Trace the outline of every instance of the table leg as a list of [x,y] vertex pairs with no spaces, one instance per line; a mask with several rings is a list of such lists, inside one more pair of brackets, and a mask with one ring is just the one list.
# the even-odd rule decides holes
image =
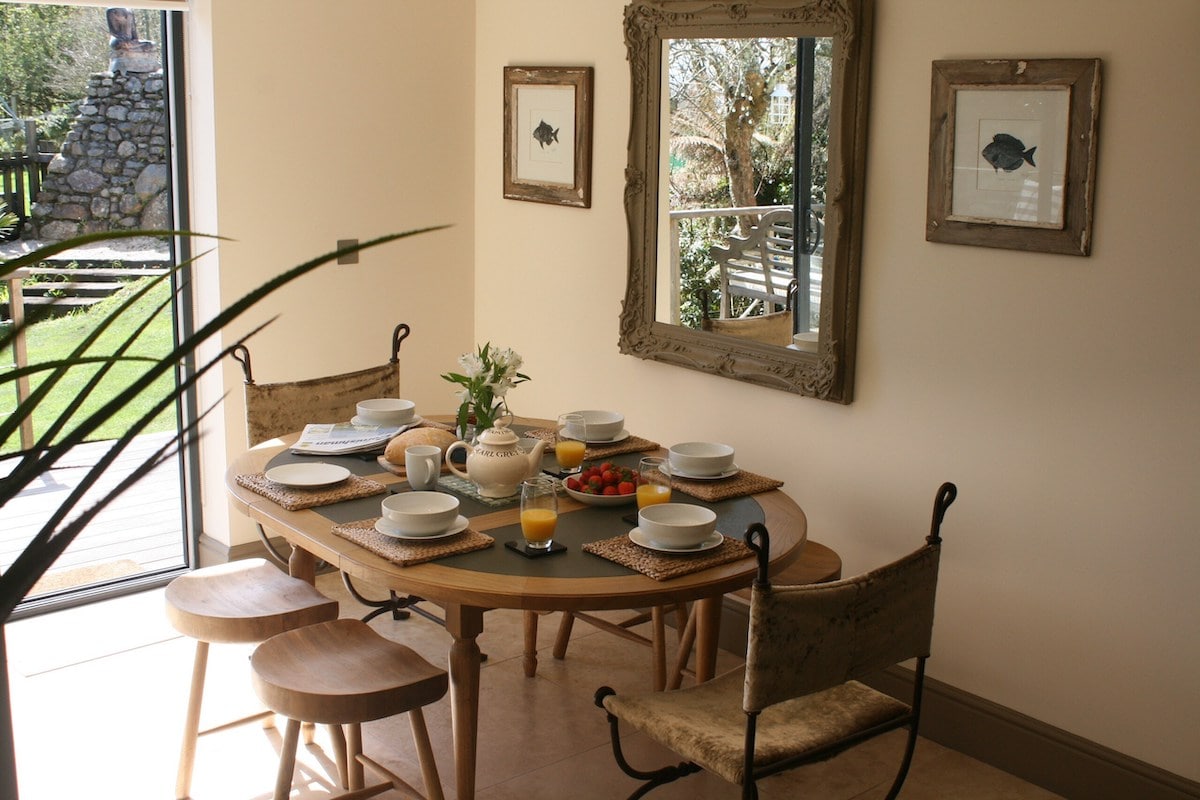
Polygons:
[[714,677],[715,674],[723,596],[719,595],[715,597],[698,600],[693,607],[696,618],[696,659],[695,670],[697,683],[702,683]]
[[312,554],[294,545],[289,558],[288,568],[290,576],[299,578],[311,584],[315,583],[315,573],[316,559]]
[[534,677],[537,672],[537,641],[539,622],[539,613],[535,611],[524,611],[523,616],[524,642],[523,665],[525,677]]
[[454,637],[449,656],[449,677],[457,795],[458,800],[473,800],[475,793],[476,765],[479,711],[481,654],[476,639],[483,629],[483,608],[468,606],[447,605],[445,609],[446,630]]

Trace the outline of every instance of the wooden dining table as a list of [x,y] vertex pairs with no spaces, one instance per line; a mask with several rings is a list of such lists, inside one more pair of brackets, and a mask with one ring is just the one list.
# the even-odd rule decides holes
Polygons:
[[[226,484],[233,507],[291,544],[290,573],[313,582],[318,559],[372,585],[416,595],[442,607],[451,642],[448,657],[457,796],[461,800],[475,797],[481,658],[477,637],[484,631],[485,612],[494,608],[533,611],[585,611],[647,608],[694,602],[696,641],[695,680],[706,681],[714,675],[723,595],[749,586],[755,573],[755,558],[745,558],[662,581],[583,551],[583,544],[629,532],[625,516],[636,512],[634,504],[603,509],[563,497],[556,541],[566,544],[566,552],[532,560],[502,546],[506,540],[520,538],[518,503],[494,509],[464,500],[461,512],[469,518],[471,530],[495,537],[494,547],[403,567],[333,532],[336,524],[380,515],[380,496],[292,511],[237,483],[238,475],[256,475],[275,465],[315,458],[289,451],[299,433],[262,443],[237,457],[227,469]],[[704,504],[718,512],[718,530],[739,541],[748,523],[763,522],[771,533],[771,571],[782,570],[798,558],[807,536],[807,520],[801,508],[783,490],[775,489],[750,496]],[[345,465],[354,474],[385,484],[389,492],[409,490],[407,480],[373,460],[358,456],[320,457],[321,461]],[[550,426],[546,420],[516,419],[513,430]],[[544,464],[556,467],[550,446]]]

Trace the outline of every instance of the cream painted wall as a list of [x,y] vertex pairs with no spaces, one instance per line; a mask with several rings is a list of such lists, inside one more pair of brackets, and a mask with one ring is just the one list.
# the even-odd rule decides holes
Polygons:
[[[1200,112],[1191,100],[1200,92],[1200,5],[1193,0],[1159,0],[1136,7],[1116,0],[1011,0],[1000,25],[981,2],[878,0],[856,400],[845,408],[618,355],[617,320],[624,288],[626,237],[622,199],[629,96],[621,23],[624,0],[477,0],[475,85],[475,336],[517,348],[533,378],[510,398],[515,412],[545,417],[578,405],[623,408],[633,430],[671,441],[712,437],[736,444],[742,465],[780,477],[808,514],[810,537],[837,548],[851,574],[906,552],[925,534],[934,491],[943,479],[957,482],[961,495],[948,517],[932,677],[1197,781],[1200,642],[1195,586],[1200,577],[1200,413],[1200,330],[1195,138]],[[942,58],[1095,57],[1105,60],[1093,256],[1077,258],[925,243],[923,239],[931,61]],[[501,70],[504,65],[593,65],[596,71],[593,209],[584,211],[501,198]]]
[[[198,223],[234,241],[222,242],[204,277],[202,303],[225,305],[287,268],[335,248],[337,239],[370,237],[449,223],[454,227],[362,252],[358,266],[328,265],[277,293],[227,333],[226,343],[277,313],[279,318],[251,342],[258,381],[289,380],[373,366],[387,359],[392,327],[402,320],[414,329],[402,350],[402,391],[424,409],[445,408],[452,392],[437,376],[471,345],[473,286],[473,4],[467,0],[440,0],[436,3],[397,3],[392,0],[353,0],[335,5],[314,0],[201,0],[192,21],[194,87],[200,93],[211,80],[211,98],[200,98],[191,123],[198,131],[199,157],[213,159],[198,166]],[[240,368],[230,362],[224,372],[224,411],[209,429],[204,454],[206,464],[222,464],[245,447]],[[205,469],[206,534],[235,545],[254,536],[245,518],[228,513],[219,473]]]

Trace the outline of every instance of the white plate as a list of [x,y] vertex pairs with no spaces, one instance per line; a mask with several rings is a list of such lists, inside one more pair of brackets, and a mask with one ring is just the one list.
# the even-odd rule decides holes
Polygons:
[[411,420],[398,426],[393,426],[367,421],[356,415],[350,421],[352,425],[365,427],[376,428],[399,427],[401,432],[418,425],[423,422],[423,418],[418,415],[414,415]]
[[[725,479],[736,475],[742,470],[735,464],[729,469],[714,475],[699,475],[672,469],[670,474],[674,477],[678,477],[688,480],[698,480],[700,481]],[[660,471],[664,471],[660,466]]]
[[390,521],[385,518],[380,518],[375,525],[375,529],[382,534],[395,538],[412,541],[429,540],[434,540],[448,537],[463,532],[469,525],[469,521],[465,516],[459,515],[451,526],[444,532],[426,535],[419,535],[405,534],[396,529]]
[[690,553],[707,551],[719,546],[725,539],[719,531],[714,531],[709,538],[697,545],[683,548],[671,548],[654,543],[643,534],[640,529],[635,527],[628,534],[628,538],[637,545],[647,549],[665,553]]
[[[625,495],[600,495],[585,493],[568,488],[565,477],[562,481],[562,486],[569,496],[587,505],[600,506],[615,506],[627,504],[636,500],[636,492]],[[566,477],[579,477],[575,475]]]
[[629,438],[630,434],[628,430],[622,430],[617,436],[611,439],[603,440],[588,440],[587,445],[602,445],[619,443]]
[[331,485],[347,479],[351,474],[350,470],[342,466],[320,462],[313,463],[296,463],[277,466],[266,471],[265,476],[271,481],[291,487],[308,488]]

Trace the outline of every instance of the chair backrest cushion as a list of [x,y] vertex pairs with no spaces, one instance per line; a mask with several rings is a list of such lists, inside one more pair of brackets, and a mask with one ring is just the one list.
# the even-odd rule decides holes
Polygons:
[[756,587],[752,590],[743,710],[753,713],[781,701],[829,688],[912,658],[929,656],[940,545],[927,545],[904,558],[857,577],[817,585]]
[[789,310],[742,318],[720,319],[703,318],[700,323],[703,330],[720,333],[782,346],[791,345],[793,337],[793,313]]
[[245,396],[248,445],[252,446],[281,435],[302,430],[306,424],[348,422],[355,414],[358,401],[375,398],[397,397],[399,390],[399,363],[387,363],[380,366],[343,374],[300,381],[269,384],[245,383]]

